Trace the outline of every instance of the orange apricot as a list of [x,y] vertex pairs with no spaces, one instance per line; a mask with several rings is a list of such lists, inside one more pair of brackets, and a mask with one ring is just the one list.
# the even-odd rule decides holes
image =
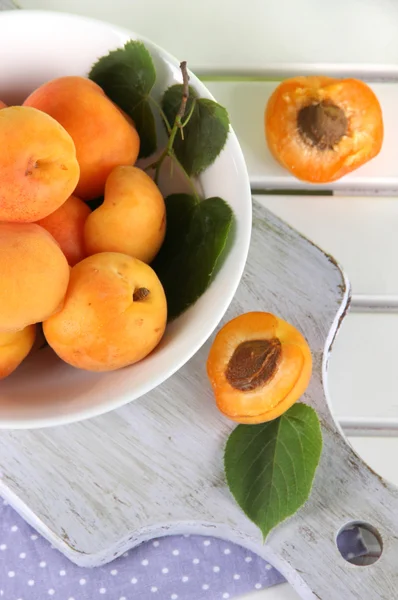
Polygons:
[[92,254],[106,251],[121,252],[139,259],[146,263],[150,263],[159,251],[165,237],[166,225],[166,212],[164,199],[158,187],[144,171],[134,166],[119,166],[114,169],[109,176],[106,183],[104,201],[102,205],[92,212],[86,220],[84,233],[87,253]]
[[302,334],[292,325],[270,313],[260,312],[249,312],[233,319],[223,326],[214,339],[207,359],[207,372],[214,392],[217,405],[220,411],[231,420],[241,423],[253,424],[272,420],[281,415],[293,405],[306,390],[312,373],[312,358],[309,346]]
[[84,259],[86,255],[84,243],[84,226],[87,218],[91,211],[88,205],[76,196],[72,195],[58,209],[43,219],[36,223],[47,230],[54,238],[58,243],[68,261],[69,265],[72,266]]
[[8,107],[7,106],[4,102],[0,100],[0,109],[4,108]]
[[275,90],[269,99],[265,112],[265,134],[270,151],[278,162],[299,179],[313,183],[324,183],[333,181],[356,169],[376,156],[381,150],[384,133],[382,111],[378,100],[371,88],[362,81],[354,79],[339,79],[317,76],[291,78],[282,82]]
[[76,189],[76,195],[85,201],[102,195],[107,177],[115,166],[135,163],[139,153],[140,142],[138,134],[134,126],[105,94],[100,86],[85,77],[73,76],[66,76],[49,81],[34,91],[24,102],[24,106],[33,106],[47,113],[57,120],[69,132],[75,143],[80,170],[80,179]]
[[14,223],[0,223],[0,331],[15,331],[20,330],[29,325],[40,322],[56,312],[60,307],[67,289],[69,278],[69,267],[67,261],[58,244],[48,232],[37,224],[31,223],[20,224]]
[[0,199],[0,221],[15,222],[34,222],[46,216],[58,208],[72,193],[79,179],[79,166],[76,159],[75,147],[72,138],[58,122],[48,115],[34,108],[19,106],[3,108],[0,112],[0,170],[1,176]]
[[7,332],[0,332],[0,380],[5,378],[17,369],[17,368],[27,356],[32,348],[35,341],[36,333],[36,325],[30,325],[19,331]]
[[144,358],[158,345],[165,331],[167,316],[167,305],[163,288],[153,269],[141,261],[121,253],[103,252],[86,258],[71,269],[70,282],[62,310],[43,323],[43,331],[48,343],[61,359],[75,367],[91,371],[110,371],[130,365]]

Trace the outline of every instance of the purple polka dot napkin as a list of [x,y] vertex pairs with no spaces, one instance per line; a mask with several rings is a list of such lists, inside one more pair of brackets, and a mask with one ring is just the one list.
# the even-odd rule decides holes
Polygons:
[[[7,503],[0,500],[0,600],[125,600],[212,600],[233,598],[248,592],[262,589],[283,582],[283,577],[269,564],[250,552],[236,545],[213,538],[198,536],[173,536],[152,540],[128,552],[108,565],[90,569],[76,566],[55,549],[20,517]],[[365,551],[358,532],[347,532],[340,542],[342,552],[358,555]]]

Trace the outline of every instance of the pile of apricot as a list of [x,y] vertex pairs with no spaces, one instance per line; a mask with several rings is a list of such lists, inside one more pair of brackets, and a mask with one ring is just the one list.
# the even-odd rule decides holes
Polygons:
[[[54,79],[38,88],[19,106],[7,106],[0,101],[0,171],[2,175],[0,196],[0,379],[9,375],[18,367],[34,346],[37,324],[41,324],[47,343],[65,362],[78,368],[96,371],[114,370],[137,362],[154,350],[164,334],[167,318],[167,303],[161,283],[150,265],[163,243],[166,225],[164,198],[150,176],[135,166],[139,154],[140,140],[133,122],[106,96],[101,88],[87,78],[71,76]],[[93,212],[85,201],[104,196],[103,204]]]

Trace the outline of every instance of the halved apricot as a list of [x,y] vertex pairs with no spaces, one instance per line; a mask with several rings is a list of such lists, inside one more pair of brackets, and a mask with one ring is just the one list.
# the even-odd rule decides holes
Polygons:
[[284,81],[275,89],[267,104],[265,114],[265,127],[266,139],[271,152],[278,162],[299,179],[314,183],[324,183],[333,181],[356,169],[376,156],[381,150],[384,133],[382,112],[378,99],[368,85],[357,79],[339,79],[317,76],[291,78]]
[[312,358],[309,346],[302,334],[292,325],[270,313],[260,312],[251,312],[239,316],[227,323],[217,334],[210,350],[207,362],[207,373],[213,389],[219,410],[231,420],[241,423],[259,423],[273,420],[282,414],[299,399],[306,389],[310,380],[312,371]]

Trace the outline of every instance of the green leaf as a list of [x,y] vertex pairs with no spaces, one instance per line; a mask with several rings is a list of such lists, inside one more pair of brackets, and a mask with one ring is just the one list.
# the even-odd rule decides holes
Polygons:
[[165,240],[159,253],[152,265],[162,283],[167,297],[169,320],[173,319],[184,311],[190,306],[202,295],[209,285],[213,274],[220,260],[227,241],[233,220],[233,214],[231,209],[225,201],[217,197],[207,199],[198,203],[196,198],[187,194],[172,194],[165,199],[167,226]]
[[[189,86],[189,95],[183,120],[189,116],[193,103],[195,103],[191,117],[183,129],[183,137],[178,133],[174,142],[173,148],[177,157],[189,175],[197,175],[213,163],[223,148],[227,139],[229,128],[229,121],[228,114],[225,108],[211,100],[198,97],[194,89]],[[173,124],[181,103],[182,95],[182,85],[176,84],[167,89],[162,99],[162,107],[170,124]]]
[[99,59],[93,66],[89,74],[89,78],[99,85],[104,91],[108,97],[133,119],[140,138],[140,157],[149,157],[156,149],[156,132],[155,121],[148,98],[156,79],[156,72],[151,55],[142,42],[129,40],[124,47],[112,51],[107,55]]
[[236,501],[249,518],[260,528],[265,539],[274,527],[295,513],[306,501],[310,494],[315,473],[322,452],[322,434],[317,414],[312,408],[302,403],[294,404],[286,413],[275,420],[257,425],[240,425],[231,433],[226,446],[224,461],[225,471],[228,485]]

